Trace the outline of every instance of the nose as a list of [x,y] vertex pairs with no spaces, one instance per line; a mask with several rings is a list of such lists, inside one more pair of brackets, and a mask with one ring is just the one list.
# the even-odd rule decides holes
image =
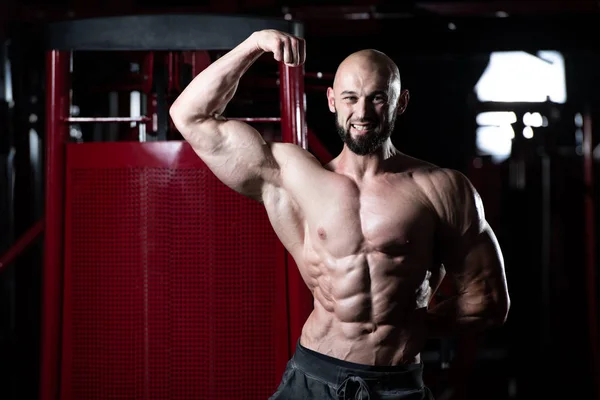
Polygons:
[[371,102],[365,98],[361,96],[355,105],[354,115],[357,120],[363,120],[368,119],[372,116],[373,108]]

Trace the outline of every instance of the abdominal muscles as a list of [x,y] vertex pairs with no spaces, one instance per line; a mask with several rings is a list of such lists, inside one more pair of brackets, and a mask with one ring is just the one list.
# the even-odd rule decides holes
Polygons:
[[325,354],[351,362],[375,365],[389,365],[415,362],[417,354],[408,354],[406,350],[410,336],[407,323],[415,308],[415,291],[422,282],[414,282],[414,276],[420,274],[407,261],[405,256],[391,257],[380,252],[371,252],[353,255],[340,259],[330,259],[324,263],[322,257],[306,257],[303,274],[314,296],[314,309],[307,321],[302,333],[301,342],[304,346]]

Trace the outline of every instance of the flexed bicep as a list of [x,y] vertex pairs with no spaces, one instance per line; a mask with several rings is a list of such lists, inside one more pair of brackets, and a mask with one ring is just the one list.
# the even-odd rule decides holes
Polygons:
[[212,118],[197,122],[194,128],[197,132],[189,136],[197,139],[188,141],[196,153],[220,181],[235,191],[258,201],[262,201],[262,195],[265,184],[277,184],[280,177],[280,170],[271,150],[271,144],[267,143],[256,129],[241,121]]
[[275,30],[267,29],[252,33],[247,39],[218,59],[213,62],[193,79],[177,98],[170,108],[170,115],[177,129],[198,155],[223,183],[238,192],[260,201],[266,184],[272,183],[276,184],[279,178],[279,170],[272,153],[271,148],[254,128],[240,121],[227,121],[220,117],[228,103],[233,98],[241,77],[256,60],[265,52],[273,52],[276,60],[296,67],[305,61],[305,44],[303,39]]

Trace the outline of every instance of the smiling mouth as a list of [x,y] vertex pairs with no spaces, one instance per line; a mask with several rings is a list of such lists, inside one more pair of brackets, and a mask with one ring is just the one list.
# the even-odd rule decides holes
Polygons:
[[374,127],[373,126],[372,124],[363,125],[359,125],[351,124],[351,127],[357,131],[360,132],[365,132],[370,130]]

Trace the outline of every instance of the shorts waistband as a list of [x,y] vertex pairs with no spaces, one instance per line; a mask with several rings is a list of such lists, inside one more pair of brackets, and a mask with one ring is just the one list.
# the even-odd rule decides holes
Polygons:
[[357,377],[369,383],[369,386],[375,386],[380,390],[411,389],[422,389],[424,385],[422,377],[423,369],[423,363],[389,366],[374,366],[349,362],[322,354],[309,349],[301,345],[298,341],[295,353],[292,359],[298,368],[311,375],[334,386],[340,385],[349,377]]

